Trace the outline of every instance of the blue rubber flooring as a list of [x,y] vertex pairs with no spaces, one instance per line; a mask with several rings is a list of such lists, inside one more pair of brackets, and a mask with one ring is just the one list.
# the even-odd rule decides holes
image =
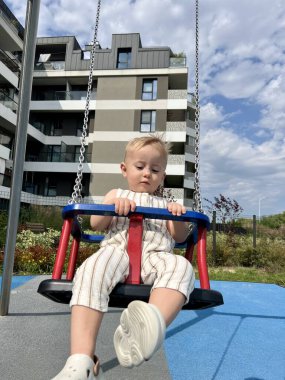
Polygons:
[[[227,282],[211,281],[211,288],[222,292],[225,304],[216,308],[197,311],[181,311],[176,319],[167,330],[164,349],[170,374],[172,380],[285,380],[285,289],[276,285],[267,284],[236,282]],[[34,277],[32,276],[14,276],[12,282],[12,288],[19,287]]]
[[235,282],[221,282],[211,281],[211,288],[222,292],[225,304],[216,308],[197,311],[182,311],[168,329],[164,346],[172,380],[285,380],[285,289],[276,285],[266,284]]
[[[13,289],[22,285],[28,281],[35,277],[36,276],[13,276],[12,279],[11,289]],[[2,276],[0,276],[0,288],[2,284]]]

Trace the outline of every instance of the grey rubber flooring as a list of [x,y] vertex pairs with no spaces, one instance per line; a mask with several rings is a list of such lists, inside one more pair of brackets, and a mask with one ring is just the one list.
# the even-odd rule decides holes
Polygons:
[[[0,317],[0,380],[49,380],[59,372],[65,363],[69,350],[69,337],[70,313],[68,305],[57,304],[45,298],[37,293],[38,283],[49,276],[40,276],[11,291],[9,315],[4,317]],[[122,309],[111,308],[104,318],[97,343],[97,353],[101,361],[106,380],[171,380],[163,348],[158,351],[151,360],[134,369],[126,369],[120,366],[116,358],[112,342],[114,332],[118,324]]]

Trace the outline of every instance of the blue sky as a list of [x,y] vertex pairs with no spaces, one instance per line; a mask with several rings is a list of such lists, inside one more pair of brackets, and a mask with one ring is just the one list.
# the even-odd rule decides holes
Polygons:
[[[244,209],[244,215],[259,214],[259,204],[261,215],[279,213],[285,211],[284,185],[285,181],[285,15],[284,0],[238,0],[200,0],[200,87],[201,109],[201,143],[200,178],[203,197],[210,199],[220,194],[236,199]],[[189,91],[193,93],[194,54],[195,0],[102,0],[102,9],[98,37],[102,47],[110,47],[112,33],[140,32],[143,46],[169,46],[175,52],[186,52],[189,71]],[[75,35],[82,46],[92,40],[97,2],[93,0],[78,1],[72,0],[41,0],[38,36],[63,35]],[[22,0],[4,0],[18,18],[24,24],[26,8],[26,2]]]

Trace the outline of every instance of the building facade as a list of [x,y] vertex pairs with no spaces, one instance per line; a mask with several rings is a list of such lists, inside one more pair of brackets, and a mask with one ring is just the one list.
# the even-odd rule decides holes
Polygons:
[[[195,150],[194,107],[187,93],[188,73],[185,57],[177,57],[169,47],[143,47],[138,33],[130,34],[113,34],[110,48],[102,48],[98,42],[96,49],[89,114],[87,142],[83,167],[83,184],[82,193],[86,201],[101,202],[104,194],[112,188],[127,186],[119,170],[119,164],[123,159],[125,146],[130,139],[152,133],[160,134],[171,143],[172,149],[166,170],[167,174],[164,187],[170,190],[176,200],[191,208],[193,195],[195,164]],[[37,198],[43,204],[66,203],[72,193],[77,170],[80,147],[90,62],[90,46],[81,48],[74,36],[60,37],[38,38],[36,49],[33,81],[23,182],[23,192],[30,195],[32,204]],[[7,171],[13,157],[12,145],[3,157]],[[11,51],[21,51],[20,40],[17,49],[13,47]],[[15,77],[14,88],[18,89]],[[8,180],[3,185],[9,186]],[[7,46],[4,50],[7,54]]]
[[11,183],[11,175],[13,150],[15,137],[17,112],[18,104],[17,106],[19,87],[19,81],[21,66],[21,55],[23,48],[24,29],[3,1],[0,0],[0,198],[9,198],[9,191]]

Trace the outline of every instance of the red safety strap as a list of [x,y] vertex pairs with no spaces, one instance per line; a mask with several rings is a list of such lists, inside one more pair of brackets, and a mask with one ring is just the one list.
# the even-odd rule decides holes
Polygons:
[[141,275],[140,277],[141,269],[141,264],[142,244],[143,222],[143,215],[138,214],[134,214],[130,216],[129,229],[128,246],[127,248],[130,262],[129,269],[129,275],[127,279],[126,278],[126,283],[131,284],[141,284]]

